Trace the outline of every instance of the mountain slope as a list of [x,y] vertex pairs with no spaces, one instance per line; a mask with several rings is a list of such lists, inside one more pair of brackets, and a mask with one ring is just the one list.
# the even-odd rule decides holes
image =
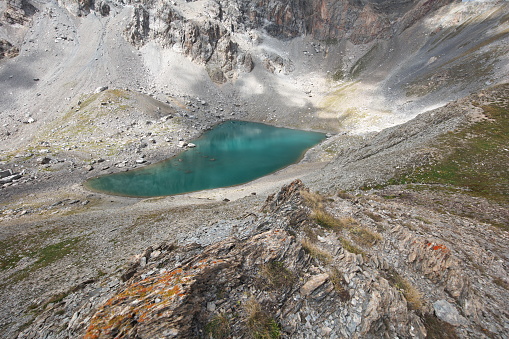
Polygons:
[[[0,237],[0,335],[11,338],[150,336],[199,337],[257,336],[280,337],[359,337],[502,338],[507,336],[508,269],[507,128],[509,9],[507,2],[393,1],[151,1],[6,0],[0,3]],[[233,118],[336,133],[307,153],[301,163],[242,186],[153,199],[122,198],[89,192],[81,184],[88,177],[130,169],[171,156],[180,150],[177,141],[190,139],[215,124]]]

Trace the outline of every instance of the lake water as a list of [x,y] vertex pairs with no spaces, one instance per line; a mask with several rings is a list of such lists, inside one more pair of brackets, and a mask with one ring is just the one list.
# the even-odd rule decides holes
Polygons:
[[197,146],[187,150],[174,157],[162,162],[131,171],[107,175],[88,180],[84,185],[90,189],[116,195],[143,197],[165,196],[214,188],[232,186],[248,182],[278,170],[298,161],[306,150],[322,141],[326,137],[322,133],[280,128],[264,124],[238,121],[229,121],[219,125],[203,134],[199,139],[192,142]]

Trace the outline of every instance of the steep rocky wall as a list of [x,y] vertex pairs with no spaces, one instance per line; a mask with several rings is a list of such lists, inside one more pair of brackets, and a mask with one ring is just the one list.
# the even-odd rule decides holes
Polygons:
[[139,47],[151,40],[155,40],[163,46],[173,48],[202,64],[210,64],[209,73],[216,82],[224,82],[228,78],[234,78],[237,72],[249,72],[254,66],[252,58],[247,51],[242,51],[232,34],[236,33],[247,33],[251,30],[262,30],[274,37],[281,39],[289,39],[305,35],[311,35],[316,39],[328,41],[346,39],[356,44],[365,44],[377,39],[387,39],[409,27],[426,14],[450,2],[450,0],[421,2],[398,2],[390,1],[367,3],[357,3],[349,1],[336,1],[316,0],[311,2],[298,0],[286,2],[272,0],[246,1],[221,0],[216,2],[206,2],[200,10],[204,12],[198,16],[189,15],[188,6],[174,2],[145,1],[140,4],[136,2],[132,18],[125,31],[126,38],[134,45]]

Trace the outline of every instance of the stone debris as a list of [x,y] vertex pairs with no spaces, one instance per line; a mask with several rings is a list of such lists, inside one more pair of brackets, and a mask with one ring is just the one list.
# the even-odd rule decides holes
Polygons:
[[41,157],[36,159],[37,163],[42,165],[49,164],[51,162],[51,158],[47,157]]
[[0,176],[0,184],[6,184],[11,183],[23,177],[23,173],[13,173],[9,170],[10,171],[3,171],[4,175],[6,173],[11,173],[8,175],[4,176]]
[[[150,247],[133,258],[121,274],[121,282],[112,275],[74,289],[60,303],[49,306],[20,334],[20,338],[35,338],[52,333],[57,338],[88,336],[110,338],[121,332],[130,337],[134,333],[142,337],[165,337],[171,329],[172,336],[186,338],[206,330],[211,322],[220,317],[227,323],[230,337],[245,337],[251,332],[245,324],[255,306],[277,325],[282,337],[297,338],[357,337],[363,338],[400,337],[426,338],[437,326],[462,337],[473,336],[484,323],[476,312],[482,309],[475,291],[469,287],[470,282],[457,287],[461,291],[458,302],[467,305],[477,304],[475,310],[459,312],[460,304],[454,305],[445,299],[458,294],[448,281],[456,279],[452,273],[461,267],[453,253],[447,252],[451,260],[447,266],[443,266],[444,245],[429,246],[416,234],[396,225],[383,222],[387,229],[384,235],[392,234],[394,238],[380,240],[369,254],[351,253],[341,240],[348,232],[337,232],[318,226],[312,216],[312,210],[301,192],[309,192],[300,181],[294,181],[267,199],[261,213],[250,213],[234,220],[226,220],[216,225],[207,225],[179,246],[169,242]],[[339,199],[333,203],[339,211],[375,205]],[[417,306],[408,291],[410,282],[420,279],[417,292],[421,304]],[[313,243],[309,236],[316,230],[322,239]],[[490,331],[504,332],[501,322],[495,327],[491,322]],[[422,254],[408,256],[417,248],[425,248]],[[58,334],[51,331],[55,325],[66,329]],[[396,267],[404,267],[405,278],[397,274]],[[422,271],[432,266],[433,278]],[[455,327],[446,327],[445,321]],[[233,238],[228,230],[235,231]]]

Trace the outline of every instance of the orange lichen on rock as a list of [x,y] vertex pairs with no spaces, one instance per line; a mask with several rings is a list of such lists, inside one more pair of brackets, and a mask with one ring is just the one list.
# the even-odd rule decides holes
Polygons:
[[225,260],[205,259],[187,268],[179,268],[152,276],[146,278],[129,286],[124,290],[105,302],[94,315],[84,337],[86,339],[92,339],[129,336],[134,324],[149,321],[162,316],[179,305],[181,300],[188,296],[196,276],[203,270],[224,262]]
[[436,244],[429,242],[425,245],[429,248],[430,248],[435,251],[440,251],[444,253],[449,253],[450,251],[445,245],[441,244]]

